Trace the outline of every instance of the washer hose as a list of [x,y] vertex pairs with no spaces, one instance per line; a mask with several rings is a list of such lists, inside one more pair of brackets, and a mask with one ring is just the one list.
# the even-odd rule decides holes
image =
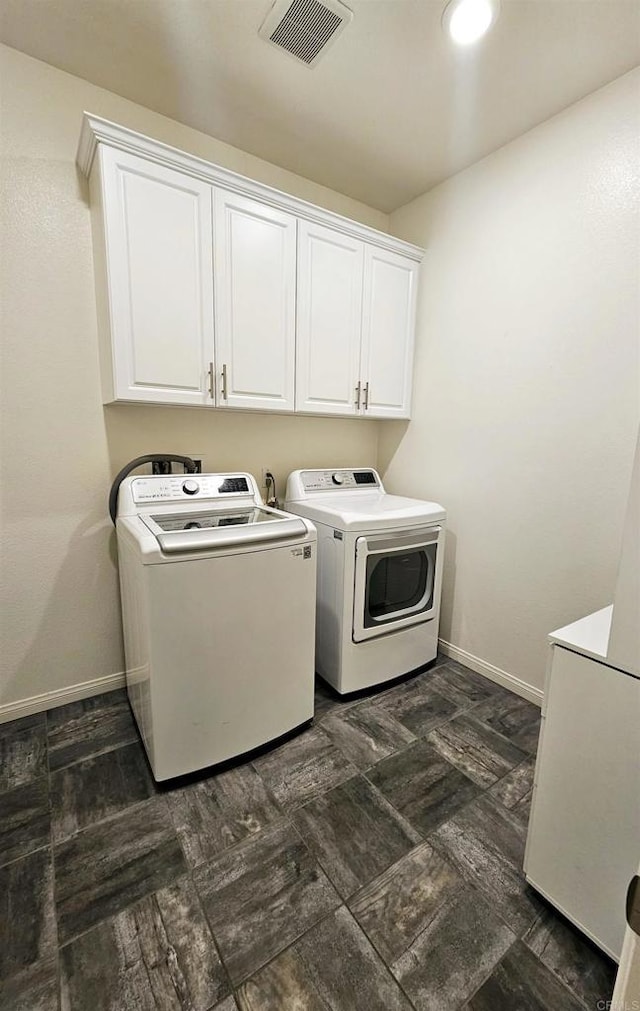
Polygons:
[[109,495],[109,515],[115,526],[116,518],[118,492],[121,484],[131,471],[144,464],[158,462],[162,463],[171,462],[178,462],[183,464],[189,473],[194,473],[198,470],[195,462],[190,457],[172,454],[147,454],[134,459],[125,465],[116,476],[111,487]]

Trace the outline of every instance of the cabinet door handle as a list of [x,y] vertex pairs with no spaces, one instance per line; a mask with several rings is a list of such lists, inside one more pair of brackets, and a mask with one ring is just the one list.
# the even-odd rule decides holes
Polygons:
[[359,381],[355,389],[356,391],[356,405],[355,403],[356,410],[360,410],[361,398],[361,382]]
[[214,363],[210,361],[208,370],[209,390],[209,395],[212,400],[215,400],[215,376]]
[[364,388],[364,398],[363,407],[365,411],[369,408],[369,382],[367,381]]
[[227,400],[227,368],[226,364],[223,364],[221,374],[222,383],[221,388],[221,393],[222,399]]

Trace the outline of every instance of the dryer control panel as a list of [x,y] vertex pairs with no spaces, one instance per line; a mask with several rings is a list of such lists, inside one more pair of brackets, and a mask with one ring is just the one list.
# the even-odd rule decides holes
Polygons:
[[304,493],[323,491],[330,491],[335,492],[339,490],[352,491],[359,489],[365,489],[372,490],[381,488],[381,481],[376,471],[368,467],[356,470],[349,469],[331,470],[311,470],[299,472],[300,481]]

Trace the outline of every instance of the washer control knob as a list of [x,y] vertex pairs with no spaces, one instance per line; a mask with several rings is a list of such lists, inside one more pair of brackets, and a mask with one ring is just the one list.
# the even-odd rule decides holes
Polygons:
[[196,481],[190,480],[185,480],[182,486],[182,489],[186,495],[195,495],[199,490],[200,486]]
[[342,485],[344,480],[344,479],[343,475],[339,474],[333,474],[332,476],[332,480],[334,484],[338,485]]

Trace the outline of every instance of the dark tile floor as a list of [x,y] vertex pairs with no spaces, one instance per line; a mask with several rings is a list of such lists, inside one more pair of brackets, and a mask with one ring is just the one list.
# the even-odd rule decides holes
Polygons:
[[441,658],[434,667],[413,679],[355,700],[342,700],[320,685],[313,726],[250,761],[159,787],[151,777],[124,692],[115,692],[0,726],[0,1011],[319,1011],[592,1011],[611,996],[615,966],[525,885],[522,866],[539,723],[538,709],[458,664]]

